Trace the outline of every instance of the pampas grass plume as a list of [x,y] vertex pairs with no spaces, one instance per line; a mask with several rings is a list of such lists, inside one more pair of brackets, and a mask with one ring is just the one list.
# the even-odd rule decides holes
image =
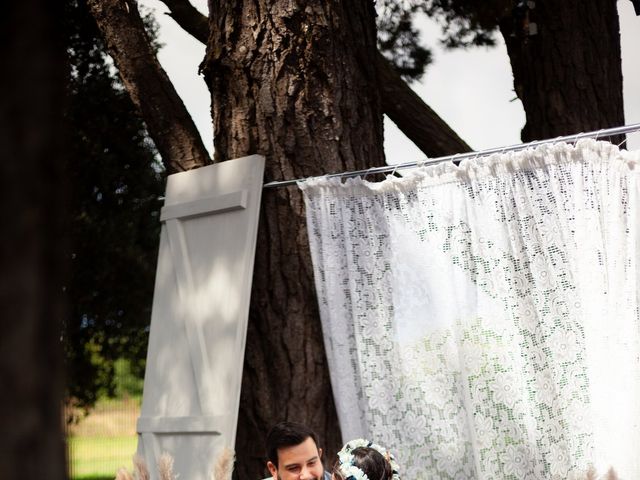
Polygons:
[[149,471],[145,462],[142,456],[136,454],[133,458],[134,467],[136,474],[136,480],[150,480],[150,476]]
[[586,474],[585,479],[586,480],[596,480],[596,471],[594,467],[590,465],[589,469]]
[[212,474],[212,480],[231,480],[232,476],[235,457],[234,451],[227,447],[223,447],[222,451],[221,451],[216,460]]
[[604,476],[598,477],[596,469],[591,465],[582,480],[598,480],[598,478],[601,480],[620,480],[613,468],[609,468],[608,472]]
[[175,480],[173,473],[173,468],[174,460],[172,456],[168,453],[164,451],[158,461],[158,469],[161,480]]
[[132,475],[128,470],[124,468],[120,468],[117,472],[115,479],[116,480],[134,480],[133,476]]

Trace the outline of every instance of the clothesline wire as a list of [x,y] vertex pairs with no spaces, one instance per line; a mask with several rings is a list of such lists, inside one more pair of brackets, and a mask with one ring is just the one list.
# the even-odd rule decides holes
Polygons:
[[[392,172],[402,169],[420,166],[437,164],[448,161],[457,161],[469,158],[475,158],[488,155],[495,153],[503,153],[509,151],[515,151],[550,143],[574,143],[581,139],[588,138],[610,137],[611,136],[640,131],[640,123],[634,124],[563,136],[554,138],[507,146],[488,149],[480,151],[461,153],[422,160],[370,168],[356,171],[328,174],[324,176],[331,178],[344,178],[381,173]],[[289,186],[294,185],[306,179],[304,178],[290,180],[274,181],[264,184],[264,188],[269,188]]]

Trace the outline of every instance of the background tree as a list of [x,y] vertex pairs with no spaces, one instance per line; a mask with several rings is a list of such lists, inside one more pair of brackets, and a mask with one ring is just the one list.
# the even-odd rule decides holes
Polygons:
[[[405,30],[412,30],[420,14],[425,14],[438,20],[443,26],[442,44],[450,48],[463,48],[471,46],[489,46],[495,44],[495,35],[499,32],[505,41],[514,77],[514,90],[522,102],[526,116],[526,123],[522,131],[523,142],[624,125],[620,40],[620,28],[616,0],[600,0],[551,2],[547,0],[494,0],[479,2],[464,0],[402,0]],[[388,28],[397,32],[404,23],[397,20]],[[392,0],[387,0],[386,3],[397,4]]]
[[[417,76],[428,58],[418,52],[397,63],[394,48],[410,37],[409,17],[401,17],[404,34],[380,40],[381,53],[376,47],[374,3],[364,0],[345,2],[223,1],[211,2],[208,22],[185,1],[165,0],[174,18],[196,37],[207,42],[207,55],[202,66],[212,97],[216,159],[223,160],[256,152],[267,156],[266,181],[379,165],[383,162],[381,120],[384,111],[417,143],[430,155],[444,154],[459,138],[443,123],[437,124],[423,101],[400,93],[409,89],[398,74]],[[265,191],[254,277],[237,443],[240,476],[256,477],[263,473],[262,448],[258,441],[273,422],[285,418],[307,422],[322,434],[330,456],[339,445],[338,430],[327,374],[307,249],[301,198],[295,189]],[[168,171],[193,168],[210,161],[183,107],[149,47],[134,1],[91,0],[89,4],[129,93],[143,115]],[[475,27],[470,7],[463,10],[467,17],[452,9],[455,2],[414,4],[414,11],[453,12],[449,25],[461,22],[476,43],[488,42],[503,16],[498,17],[493,30]],[[560,58],[547,50],[557,32],[548,24],[539,26],[535,36],[529,22],[522,49],[543,38],[538,47],[545,55],[542,67],[536,74],[544,76],[547,57]],[[554,95],[538,97],[543,109],[549,107]],[[169,146],[159,142],[168,132],[176,135]],[[431,130],[410,131],[414,123],[428,125]],[[558,89],[574,87],[559,81]],[[514,17],[514,4],[505,15]],[[443,131],[449,141],[439,141]],[[552,124],[558,135],[562,126]],[[576,124],[574,131],[585,129]],[[392,60],[392,69],[384,56]]]
[[61,408],[63,384],[60,327],[65,310],[61,290],[66,268],[63,260],[66,205],[61,151],[63,143],[62,113],[65,75],[62,33],[56,20],[62,13],[58,3],[45,0],[25,0],[4,5],[0,23],[0,60],[3,70],[0,80],[0,176],[0,200],[4,208],[0,241],[0,382],[2,389],[0,412],[2,431],[0,438],[0,478],[43,478],[58,480],[65,478],[64,443],[62,431]]
[[[68,256],[71,265],[69,281],[65,289],[70,304],[64,327],[65,350],[69,381],[67,394],[73,405],[89,408],[100,395],[114,395],[114,362],[121,358],[129,361],[134,375],[143,377],[160,226],[158,216],[164,185],[162,167],[142,121],[110,62],[96,26],[83,0],[67,0],[65,4],[64,27],[70,74],[67,86],[68,101],[65,116],[69,134],[64,154],[67,180],[71,191]],[[146,20],[153,49],[154,24]]]

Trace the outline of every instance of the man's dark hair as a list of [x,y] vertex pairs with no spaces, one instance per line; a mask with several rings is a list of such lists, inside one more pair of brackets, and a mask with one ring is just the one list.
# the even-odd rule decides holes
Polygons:
[[268,459],[278,468],[278,449],[295,446],[301,444],[308,438],[312,438],[318,448],[318,438],[316,433],[305,425],[294,422],[280,422],[272,427],[267,435],[266,442],[266,451]]

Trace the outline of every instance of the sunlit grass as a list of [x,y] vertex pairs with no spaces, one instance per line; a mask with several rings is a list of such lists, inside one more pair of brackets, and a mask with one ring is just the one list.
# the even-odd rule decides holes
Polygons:
[[137,439],[135,431],[135,422],[139,414],[139,399],[130,399],[126,400],[103,400],[99,402],[91,413],[77,424],[70,426],[68,439],[71,480],[101,480],[114,479],[118,469],[122,467],[132,470],[132,457],[135,453],[137,445]]
[[126,436],[128,437],[73,437],[69,439],[71,468],[74,480],[85,479],[89,477],[97,477],[114,478],[117,470],[122,467],[132,470],[132,457],[136,451],[137,437]]

